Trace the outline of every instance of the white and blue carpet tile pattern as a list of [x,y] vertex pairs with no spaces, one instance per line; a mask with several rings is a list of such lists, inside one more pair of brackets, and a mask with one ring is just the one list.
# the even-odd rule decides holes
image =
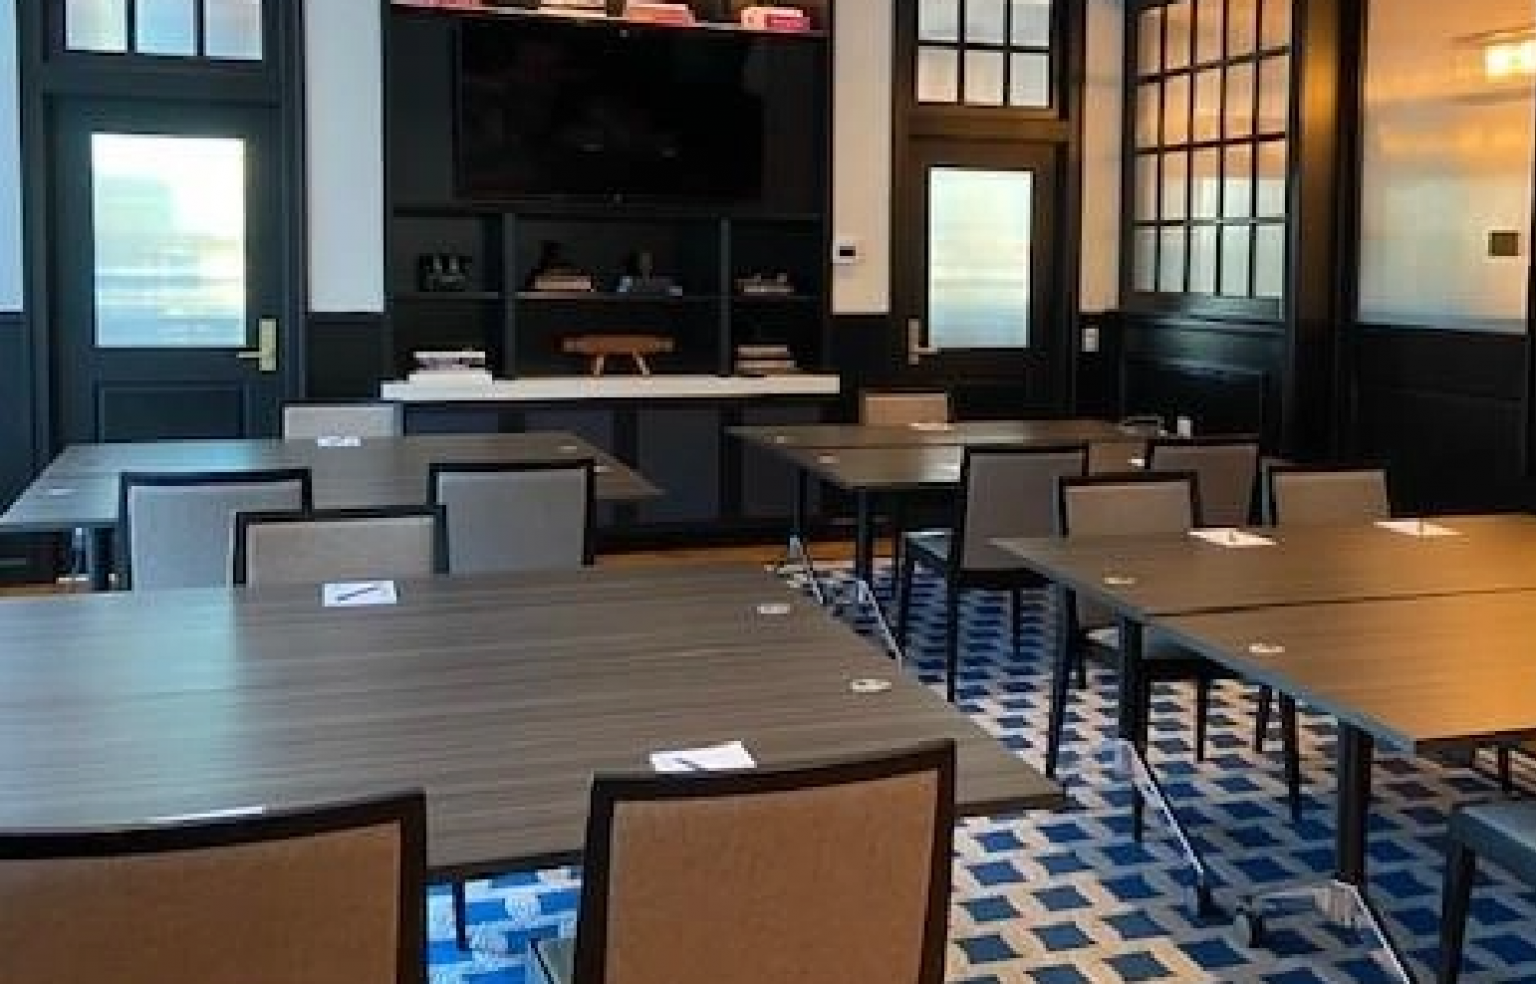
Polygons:
[[[1126,785],[1093,754],[1114,731],[1113,675],[1095,672],[1086,691],[1074,691],[1061,771],[1072,801],[1067,811],[967,821],[956,832],[948,979],[959,984],[1113,984],[1148,981],[1305,983],[1392,981],[1357,935],[1301,910],[1270,919],[1266,949],[1249,950],[1237,943],[1226,916],[1199,921],[1184,902],[1185,869],[1168,833],[1150,813],[1146,838],[1140,845],[1130,837]],[[1190,687],[1169,685],[1156,692],[1152,762],[1217,874],[1219,904],[1331,870],[1333,835],[1332,725],[1326,718],[1304,714],[1301,731],[1307,809],[1302,822],[1293,826],[1286,807],[1277,731],[1265,755],[1252,751],[1252,689],[1225,683],[1217,686],[1207,762],[1193,761]],[[1370,835],[1372,891],[1420,973],[1430,980],[1436,955],[1445,818],[1454,804],[1499,796],[1496,784],[1480,771],[1383,756],[1377,761]],[[469,885],[472,953],[457,950],[447,889],[434,888],[430,902],[431,984],[523,984],[525,950],[530,939],[574,933],[579,871],[561,870],[511,876]],[[977,591],[965,602],[959,706],[988,731],[1037,766],[1042,761],[1048,704],[1049,650],[1044,605],[1028,612],[1022,657],[1013,656],[1005,597]],[[1485,864],[1474,898],[1463,982],[1536,982],[1536,893]],[[925,580],[916,587],[910,660],[925,680],[940,687],[944,618],[938,582]]]

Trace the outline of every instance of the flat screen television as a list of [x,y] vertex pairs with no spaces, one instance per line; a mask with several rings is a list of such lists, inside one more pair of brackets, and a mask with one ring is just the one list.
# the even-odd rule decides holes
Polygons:
[[803,191],[819,183],[806,178],[824,168],[824,109],[804,102],[810,89],[823,92],[821,46],[803,41],[733,32],[640,26],[551,18],[519,18],[503,23],[477,21],[460,32],[458,66],[457,177],[459,196],[473,200],[546,199],[757,204],[815,209]]

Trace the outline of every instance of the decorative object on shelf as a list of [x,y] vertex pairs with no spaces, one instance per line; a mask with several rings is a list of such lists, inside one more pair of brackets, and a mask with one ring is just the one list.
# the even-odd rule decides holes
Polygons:
[[675,344],[673,339],[662,336],[639,334],[588,334],[564,338],[561,349],[564,353],[588,356],[591,376],[599,376],[603,374],[608,356],[628,356],[639,373],[644,376],[652,375],[647,356],[674,352]]
[[627,271],[619,280],[616,288],[618,293],[670,296],[681,296],[683,292],[671,276],[659,276],[654,273],[654,264],[652,254],[647,251],[640,251],[632,255],[627,265]]
[[[607,0],[538,0],[534,5],[541,9],[551,9],[574,12],[586,12],[607,15]],[[519,5],[515,3],[511,5]]]
[[423,292],[464,292],[470,289],[474,261],[472,257],[462,254],[442,252],[420,254],[417,259],[417,279],[418,289]]
[[591,292],[596,290],[595,278],[563,257],[561,243],[553,240],[546,240],[541,243],[539,258],[528,278],[527,289],[534,291],[565,292]]
[[687,3],[671,2],[654,2],[654,0],[629,0],[624,7],[624,17],[629,20],[678,26],[691,26],[697,22],[692,10]]
[[794,374],[800,371],[792,352],[786,344],[740,344],[735,347],[735,374],[742,376],[769,376]]
[[797,292],[787,273],[780,272],[771,276],[760,274],[756,274],[736,279],[737,292],[744,296],[793,296]]
[[478,384],[492,382],[492,376],[486,366],[487,359],[484,350],[464,349],[460,350],[418,350],[412,353],[416,368],[408,374],[408,381],[435,384]]
[[742,9],[739,16],[741,25],[755,30],[795,32],[805,32],[813,29],[809,15],[798,8],[782,6],[753,5]]

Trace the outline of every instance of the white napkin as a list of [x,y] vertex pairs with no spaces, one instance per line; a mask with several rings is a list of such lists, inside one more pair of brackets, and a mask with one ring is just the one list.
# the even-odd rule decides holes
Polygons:
[[394,581],[362,581],[360,582],[330,582],[322,585],[322,602],[324,607],[353,607],[391,605],[398,603],[398,594]]
[[1459,536],[1459,532],[1451,528],[1417,519],[1393,520],[1376,521],[1375,526],[1395,533],[1418,537],[1433,538]]
[[1209,528],[1191,530],[1190,535],[1209,543],[1230,548],[1248,548],[1270,546],[1274,545],[1274,541],[1266,537],[1234,528]]
[[666,773],[752,769],[757,764],[740,739],[717,745],[683,750],[653,752],[649,757],[654,771]]

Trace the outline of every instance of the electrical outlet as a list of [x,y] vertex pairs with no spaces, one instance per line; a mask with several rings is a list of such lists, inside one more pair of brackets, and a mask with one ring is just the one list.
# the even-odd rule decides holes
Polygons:
[[1081,351],[1086,354],[1098,353],[1100,349],[1100,329],[1096,326],[1087,326],[1082,329]]
[[860,242],[856,237],[840,236],[834,239],[832,262],[837,265],[851,265],[862,261],[862,251]]

